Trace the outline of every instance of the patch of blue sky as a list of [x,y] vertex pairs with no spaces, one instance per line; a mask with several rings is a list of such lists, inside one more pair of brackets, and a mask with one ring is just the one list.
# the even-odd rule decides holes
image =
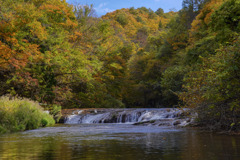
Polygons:
[[172,10],[178,11],[179,10],[182,8],[182,0],[66,0],[68,3],[73,4],[77,4],[84,5],[89,4],[87,5],[93,4],[95,10],[98,16],[101,16],[109,12],[111,12],[118,9],[124,8],[128,8],[132,7],[137,8],[143,7],[150,8],[154,11],[155,11],[159,8],[161,8],[165,11],[163,12],[168,12]]

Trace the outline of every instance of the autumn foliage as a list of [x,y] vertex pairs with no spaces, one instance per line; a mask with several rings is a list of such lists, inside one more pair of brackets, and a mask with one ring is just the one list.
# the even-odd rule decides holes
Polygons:
[[43,104],[56,104],[61,105],[65,108],[107,107],[111,108],[126,107],[174,107],[183,106],[195,109],[199,114],[199,121],[203,124],[210,124],[216,128],[222,128],[232,130],[236,129],[240,123],[237,114],[239,110],[239,54],[239,9],[240,0],[183,0],[183,8],[177,12],[170,11],[166,13],[160,8],[155,12],[144,7],[138,8],[124,8],[107,14],[99,18],[95,17],[93,6],[71,5],[64,0],[0,0],[0,95],[11,94],[36,100]]

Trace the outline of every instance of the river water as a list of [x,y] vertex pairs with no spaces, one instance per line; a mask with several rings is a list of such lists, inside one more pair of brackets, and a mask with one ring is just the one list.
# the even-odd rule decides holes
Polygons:
[[90,160],[240,160],[240,137],[238,136],[216,135],[218,134],[204,133],[196,130],[183,128],[152,126],[139,126],[128,124],[62,124],[51,127],[11,134],[8,134],[0,136],[0,160],[6,160],[12,159],[17,160],[39,160],[59,160],[63,159]]

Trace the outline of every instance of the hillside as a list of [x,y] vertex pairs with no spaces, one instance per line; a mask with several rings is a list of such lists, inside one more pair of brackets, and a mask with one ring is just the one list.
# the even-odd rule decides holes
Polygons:
[[214,129],[222,128],[226,130],[233,130],[239,127],[239,119],[238,115],[240,106],[239,65],[239,50],[240,15],[239,0],[206,0],[196,1],[184,0],[181,11],[165,13],[160,7],[156,12],[144,7],[136,9],[132,8],[117,10],[98,18],[92,16],[93,6],[74,6],[60,0],[36,0],[32,1],[14,0],[0,0],[0,87],[0,95],[7,95],[25,97],[50,106],[54,104],[60,105],[64,108],[110,108],[133,107],[177,107],[182,106],[195,109],[199,114],[199,123],[213,125]]

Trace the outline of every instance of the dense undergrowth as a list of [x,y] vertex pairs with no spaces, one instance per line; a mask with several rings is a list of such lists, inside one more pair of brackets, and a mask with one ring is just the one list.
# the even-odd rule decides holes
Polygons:
[[49,126],[55,124],[55,122],[52,116],[45,112],[43,110],[38,103],[35,102],[28,99],[22,98],[24,99],[16,98],[10,98],[6,96],[4,96],[0,98],[0,133],[4,133],[20,131],[35,129],[41,127]]

